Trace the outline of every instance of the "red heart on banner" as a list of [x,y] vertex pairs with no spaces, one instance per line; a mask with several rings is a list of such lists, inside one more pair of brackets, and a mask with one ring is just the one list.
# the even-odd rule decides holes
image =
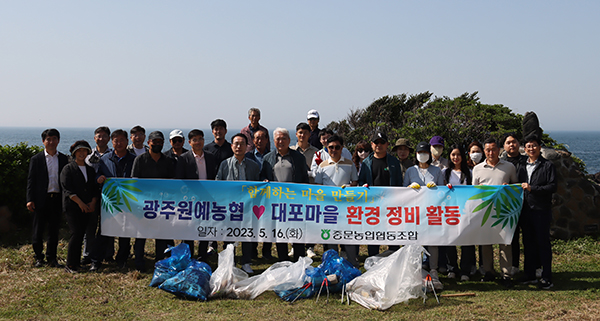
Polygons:
[[261,205],[262,206],[258,206],[254,205],[253,208],[253,212],[257,219],[260,219],[262,215],[263,215],[265,211],[265,207]]

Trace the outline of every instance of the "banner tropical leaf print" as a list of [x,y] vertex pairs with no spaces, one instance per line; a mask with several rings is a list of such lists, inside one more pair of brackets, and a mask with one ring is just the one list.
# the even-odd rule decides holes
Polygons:
[[496,219],[492,226],[493,227],[502,224],[502,229],[508,224],[511,228],[517,224],[519,215],[521,210],[522,204],[519,200],[521,197],[521,192],[518,185],[491,186],[479,185],[474,187],[483,191],[482,192],[472,196],[467,200],[482,200],[482,203],[477,206],[473,211],[474,212],[485,210],[481,225],[482,227],[491,216]]
[[141,190],[136,187],[132,186],[138,180],[116,180],[108,179],[105,183],[102,194],[102,208],[111,213],[111,214],[115,212],[123,212],[122,207],[124,204],[130,212],[131,211],[130,200],[136,202],[139,200],[130,192],[141,192]]

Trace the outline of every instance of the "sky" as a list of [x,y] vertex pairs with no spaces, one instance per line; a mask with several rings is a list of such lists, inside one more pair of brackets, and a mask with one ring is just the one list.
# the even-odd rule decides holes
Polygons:
[[321,125],[344,118],[351,110],[366,107],[379,97],[405,93],[410,95],[428,91],[437,96],[453,97],[477,91],[482,103],[504,105],[519,113],[536,111],[544,130],[596,130],[600,112],[594,95],[600,88],[600,34],[600,1],[194,1],[4,1],[0,4],[0,126],[63,127],[96,127],[102,125],[127,128],[137,125],[165,128],[209,128],[212,120],[223,117],[231,129],[248,125],[247,110],[256,106],[262,113],[261,123],[271,129],[278,127],[294,128],[298,122],[305,121],[308,110],[317,109],[321,115]]

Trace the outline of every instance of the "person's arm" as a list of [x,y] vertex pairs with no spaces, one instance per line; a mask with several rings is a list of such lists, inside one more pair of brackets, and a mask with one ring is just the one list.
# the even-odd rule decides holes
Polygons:
[[548,161],[547,165],[543,168],[544,172],[538,175],[544,178],[545,182],[541,184],[530,185],[530,192],[535,195],[550,194],[554,193],[557,189],[556,176],[556,171],[554,165]]
[[30,160],[28,176],[27,180],[26,199],[27,201],[26,206],[29,211],[32,212],[35,210],[34,196],[37,179],[36,173],[35,169],[37,164],[35,155]]

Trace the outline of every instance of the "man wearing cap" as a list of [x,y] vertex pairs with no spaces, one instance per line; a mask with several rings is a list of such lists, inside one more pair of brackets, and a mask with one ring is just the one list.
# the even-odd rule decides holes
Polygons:
[[226,141],[225,137],[227,133],[227,126],[226,122],[222,119],[215,119],[211,124],[212,133],[214,137],[214,141],[204,146],[204,151],[212,154],[215,156],[216,162],[215,172],[217,172],[219,166],[222,161],[234,155],[233,154],[230,143]]
[[175,165],[179,159],[182,154],[189,151],[183,147],[184,143],[184,136],[182,131],[178,129],[174,129],[176,130],[171,131],[169,136],[170,140],[171,147],[168,151],[164,153],[168,158],[172,159]]
[[143,144],[146,138],[145,130],[142,126],[136,125],[130,131],[131,144],[127,148],[129,152],[137,156],[138,156],[148,151],[149,147]]
[[[149,151],[136,157],[133,164],[132,173],[132,177],[137,178],[174,178],[174,165],[172,161],[161,152],[164,144],[164,136],[162,132],[158,131],[153,131],[148,137]],[[145,239],[137,238],[134,245],[135,259],[136,270],[145,271],[144,255]],[[165,256],[165,251],[169,243],[173,244],[173,241],[157,239],[155,246],[156,260],[162,260]]]
[[313,109],[308,112],[307,117],[307,121],[310,127],[310,132],[309,143],[318,149],[324,148],[319,138],[320,128],[319,130],[318,125],[320,118],[318,111],[314,109]]
[[33,213],[32,240],[32,244],[35,255],[35,267],[41,267],[45,264],[43,249],[43,238],[44,230],[48,229],[48,240],[46,246],[46,253],[45,257],[49,265],[55,267],[62,267],[57,261],[57,250],[62,209],[61,192],[59,177],[62,170],[68,163],[68,159],[66,155],[58,152],[57,147],[60,141],[60,134],[58,130],[54,129],[47,129],[42,132],[41,136],[44,147],[43,151],[31,157],[30,161],[27,181],[26,198],[27,201],[26,206],[29,211]]
[[409,158],[410,153],[414,151],[410,146],[409,140],[404,138],[399,138],[396,143],[391,152],[396,154],[401,166],[403,175],[405,174],[407,169],[413,166],[414,164],[413,160]]
[[[388,139],[386,133],[378,132],[371,138],[373,153],[366,158],[362,163],[358,180],[358,185],[379,186],[402,186],[403,182],[401,165],[397,159],[386,152],[389,145]],[[369,245],[368,250],[369,256],[377,255],[379,252],[379,245]],[[400,248],[398,246],[389,246],[389,249],[394,251]]]
[[242,129],[241,131],[247,138],[248,143],[246,152],[251,152],[255,147],[253,140],[254,134],[259,130],[263,130],[267,135],[266,146],[267,150],[270,150],[270,139],[268,133],[268,129],[263,126],[259,124],[261,117],[261,111],[257,108],[254,107],[249,109],[248,114],[248,119],[250,120],[250,124]]
[[431,152],[433,160],[430,165],[436,166],[443,170],[449,167],[448,159],[441,156],[444,150],[444,141],[443,137],[439,136],[435,136],[431,138],[429,143],[431,146]]

